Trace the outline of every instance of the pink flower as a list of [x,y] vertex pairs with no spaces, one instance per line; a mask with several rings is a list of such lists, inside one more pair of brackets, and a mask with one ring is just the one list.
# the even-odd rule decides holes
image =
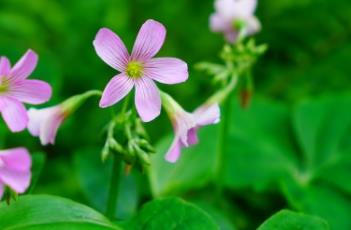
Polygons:
[[0,151],[0,200],[2,197],[6,186],[10,187],[13,190],[18,193],[23,193],[29,187],[31,176],[31,158],[29,152],[24,148],[16,148],[12,149],[4,150]]
[[185,111],[179,106],[175,107],[172,113],[168,112],[173,124],[175,135],[174,139],[165,157],[166,160],[173,163],[177,161],[179,157],[181,152],[181,148],[186,147],[197,144],[198,142],[197,130],[201,127],[204,126],[218,123],[220,119],[220,110],[218,104],[211,105],[204,105],[195,110],[192,114]]
[[227,41],[233,44],[237,39],[241,32],[243,37],[244,36],[252,35],[260,30],[260,23],[256,17],[254,16],[254,12],[257,4],[257,0],[215,0],[215,8],[216,12],[211,15],[210,20],[210,27],[213,32],[219,32],[223,33]]
[[19,132],[26,128],[28,121],[27,113],[23,103],[36,104],[40,104],[48,101],[51,96],[51,86],[45,82],[38,80],[27,80],[27,77],[32,73],[36,66],[38,58],[36,53],[31,50],[28,50],[12,69],[9,60],[5,57],[0,57],[0,111],[4,120],[12,132]]
[[42,145],[53,144],[55,143],[56,134],[59,127],[65,118],[66,118],[67,114],[61,106],[57,105],[52,107],[41,109],[35,109],[31,108],[28,112],[29,119],[28,128],[29,132],[34,136],[39,136]]
[[188,76],[187,64],[182,60],[175,58],[153,58],[158,52],[162,46],[166,36],[166,28],[160,23],[153,20],[148,20],[142,25],[135,42],[130,56],[125,46],[119,37],[110,30],[106,28],[100,29],[93,43],[96,51],[101,59],[117,71],[121,72],[112,78],[104,90],[100,103],[100,107],[105,108],[113,105],[118,102],[123,98],[135,87],[135,102],[137,111],[139,115],[144,122],[150,121],[157,117],[160,113],[161,105],[160,95],[154,80],[166,84],[174,84],[186,81]]

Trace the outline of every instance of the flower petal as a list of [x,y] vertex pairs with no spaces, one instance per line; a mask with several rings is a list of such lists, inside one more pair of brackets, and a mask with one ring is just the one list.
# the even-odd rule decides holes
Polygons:
[[12,149],[9,149],[0,151],[0,157],[4,162],[7,168],[11,170],[18,171],[29,171],[31,167],[32,163],[30,155],[27,149],[23,148],[16,148]]
[[[58,112],[53,112],[52,114],[48,114],[46,118],[46,120],[44,120],[40,127],[39,137],[42,145],[53,144],[55,144],[55,140],[57,133],[58,129],[65,118],[63,114],[61,114]],[[55,106],[54,108],[50,108],[52,109],[56,109]]]
[[198,143],[198,139],[197,130],[196,128],[191,128],[188,132],[187,143],[188,141],[189,146],[194,145]]
[[17,100],[6,97],[1,97],[0,100],[0,110],[3,118],[8,126],[12,132],[18,132],[23,130],[27,127],[28,119],[27,112],[23,104]]
[[142,26],[137,36],[133,49],[131,57],[134,60],[146,61],[156,55],[162,46],[164,42],[166,35],[166,30],[164,26],[160,23],[154,20],[148,19]]
[[215,13],[210,16],[210,27],[211,31],[216,32],[224,32],[232,29],[231,26],[230,21],[229,21],[224,18],[218,13]]
[[30,108],[27,113],[29,118],[29,121],[27,127],[31,135],[36,137],[39,136],[40,132],[40,127],[42,122],[46,117],[44,112],[42,111],[46,109],[41,110],[33,109],[35,108]]
[[13,81],[24,79],[25,79],[32,73],[36,66],[38,61],[38,57],[36,53],[34,51],[30,50],[28,50],[15,65],[11,70],[10,73],[10,80]]
[[9,75],[11,68],[9,60],[5,57],[1,57],[0,60],[0,77],[7,76]]
[[14,83],[10,84],[9,93],[13,98],[15,98],[20,101],[25,103],[36,104],[40,104],[46,102],[50,99],[52,92],[51,86],[47,83],[43,81],[39,80],[19,80],[21,81],[12,82]]
[[93,43],[93,44],[98,55],[102,60],[116,70],[123,71],[126,67],[129,57],[128,51],[125,46],[121,39],[112,31],[106,28],[101,28],[98,32]]
[[165,84],[175,84],[183,82],[187,80],[188,78],[188,68],[187,64],[183,61],[179,59],[175,58],[153,58],[145,63],[144,69],[146,77],[152,78],[152,79]]
[[181,149],[182,145],[178,138],[176,136],[170,148],[165,156],[165,160],[171,163],[175,163],[178,159],[181,153]]
[[99,105],[102,108],[108,107],[118,102],[122,99],[130,92],[134,85],[134,84],[133,80],[125,75],[125,74],[121,73],[111,79],[105,88],[101,99]]
[[206,105],[202,106],[195,110],[194,115],[196,122],[198,126],[203,126],[211,124],[215,124],[219,122],[220,120],[220,109],[218,104],[214,104],[210,106]]
[[135,101],[137,111],[139,115],[144,122],[148,122],[154,119],[158,116],[159,116],[161,109],[161,101],[159,92],[157,87],[155,83],[150,79],[146,77],[143,77],[135,81],[136,86]]
[[0,181],[2,181],[2,182],[10,187],[18,193],[23,193],[29,186],[31,177],[31,173],[30,170],[26,171],[19,171],[11,170],[5,167],[4,168],[0,168]]
[[247,26],[246,29],[246,33],[247,35],[251,35],[256,33],[260,31],[261,27],[260,21],[254,16],[250,16],[252,17],[247,18],[246,25]]

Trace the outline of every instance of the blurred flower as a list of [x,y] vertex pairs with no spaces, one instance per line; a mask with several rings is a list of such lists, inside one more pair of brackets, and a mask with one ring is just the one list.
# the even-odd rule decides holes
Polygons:
[[159,22],[152,20],[148,20],[142,25],[135,42],[130,56],[125,46],[119,37],[109,29],[103,28],[99,30],[93,43],[97,53],[102,60],[121,73],[113,77],[107,85],[103,93],[100,103],[100,107],[105,108],[113,105],[118,102],[128,94],[135,85],[135,102],[137,111],[139,115],[144,122],[150,121],[157,117],[160,113],[161,107],[161,102],[159,92],[156,85],[153,80],[166,84],[174,84],[186,81],[188,76],[187,64],[182,60],[175,58],[153,58],[161,48],[165,39],[166,33],[165,27]]
[[9,60],[5,57],[0,57],[0,111],[6,123],[12,132],[19,132],[26,128],[28,121],[27,113],[23,103],[36,104],[40,104],[48,101],[51,96],[51,86],[45,82],[38,80],[27,80],[26,78],[32,73],[36,66],[38,58],[36,53],[31,50],[28,50],[12,69]]
[[192,113],[186,112],[173,98],[166,94],[162,92],[162,100],[164,107],[168,114],[172,123],[174,129],[175,135],[174,139],[165,157],[166,160],[173,163],[177,161],[180,155],[182,147],[188,147],[197,144],[198,142],[197,130],[201,127],[204,126],[218,123],[220,119],[220,109],[218,103],[212,104],[205,104],[201,106]]
[[59,105],[43,109],[37,109],[31,108],[28,112],[29,119],[28,128],[29,132],[34,136],[39,137],[42,145],[53,144],[55,143],[55,138],[59,127],[63,121],[65,119],[66,115],[61,106]]
[[13,190],[18,193],[23,193],[29,187],[31,176],[31,164],[32,164],[30,155],[25,148],[16,148],[12,149],[4,150],[0,151],[0,200],[3,195],[5,190],[5,186],[9,187]]
[[215,10],[217,11],[210,16],[210,27],[213,32],[219,32],[224,33],[225,38],[228,42],[233,43],[241,36],[246,36],[251,35],[259,31],[261,26],[259,20],[254,16],[254,12],[257,4],[257,0],[215,0]]
[[30,133],[34,136],[39,137],[42,145],[53,144],[55,143],[56,134],[58,129],[66,117],[73,113],[74,111],[78,109],[81,104],[85,102],[85,100],[92,96],[101,95],[100,91],[92,90],[86,92],[82,94],[76,95],[69,98],[60,104],[52,107],[40,109],[29,108],[28,112],[29,120],[28,125],[28,129]]

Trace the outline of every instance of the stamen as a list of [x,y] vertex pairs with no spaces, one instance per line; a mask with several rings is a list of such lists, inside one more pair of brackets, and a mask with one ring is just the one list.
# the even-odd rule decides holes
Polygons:
[[132,61],[128,63],[126,71],[127,75],[132,78],[141,78],[139,77],[143,76],[144,68],[142,64],[142,63],[136,61]]

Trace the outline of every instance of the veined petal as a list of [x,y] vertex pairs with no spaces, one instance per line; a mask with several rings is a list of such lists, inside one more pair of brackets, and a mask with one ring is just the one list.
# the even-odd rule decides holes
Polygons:
[[7,168],[11,170],[18,171],[29,171],[31,167],[32,163],[30,155],[27,149],[23,148],[16,148],[12,149],[9,149],[0,151],[0,157],[4,162]]
[[164,26],[160,23],[154,20],[148,19],[142,26],[137,36],[133,49],[131,56],[132,59],[135,60],[145,61],[151,58],[156,55],[162,46],[164,42],[166,35],[166,30]]
[[182,145],[178,138],[176,136],[171,145],[171,146],[165,156],[165,160],[171,163],[175,163],[178,159],[181,153],[181,149]]
[[200,108],[196,109],[194,113],[193,113],[196,120],[197,125],[199,126],[203,126],[211,124],[215,124],[219,122],[220,120],[220,109],[218,104],[213,104],[215,105],[207,106],[207,105],[199,107]]
[[188,68],[187,64],[183,61],[179,59],[175,58],[153,58],[146,62],[144,67],[145,75],[150,78],[159,82],[166,84],[175,84],[183,82],[187,80],[188,78]]
[[93,44],[98,55],[105,63],[109,65],[113,68],[117,70],[122,72],[126,67],[129,57],[128,51],[119,36],[109,29],[105,28],[101,28],[98,32],[93,43]]
[[14,81],[18,80],[25,79],[32,73],[36,66],[38,61],[38,57],[36,53],[34,51],[30,50],[28,50],[15,65],[11,70],[10,72],[10,76],[9,80],[13,82]]
[[0,60],[0,77],[7,76],[9,75],[11,68],[11,66],[9,60],[5,57],[1,57]]
[[29,186],[31,177],[31,173],[30,170],[26,171],[21,171],[11,170],[6,167],[2,167],[4,168],[0,168],[0,181],[1,181],[10,187],[18,193],[23,193]]
[[144,122],[148,122],[154,119],[158,116],[159,116],[161,109],[161,100],[159,92],[157,87],[155,83],[150,79],[146,77],[143,77],[136,80],[135,83],[136,86],[135,99],[136,108],[139,115]]
[[102,97],[99,104],[101,108],[109,107],[110,106],[118,102],[122,99],[130,92],[134,85],[133,79],[132,79],[128,77],[123,73],[120,74],[112,78],[104,89]]
[[25,103],[36,104],[40,104],[46,102],[50,99],[52,92],[51,86],[47,83],[43,81],[39,80],[19,80],[21,81],[12,82],[14,83],[10,84],[9,93],[13,98],[15,98],[20,101]]
[[1,97],[0,100],[0,110],[3,118],[8,126],[12,132],[18,132],[23,130],[26,128],[28,121],[27,111],[22,103],[14,99],[7,97]]

